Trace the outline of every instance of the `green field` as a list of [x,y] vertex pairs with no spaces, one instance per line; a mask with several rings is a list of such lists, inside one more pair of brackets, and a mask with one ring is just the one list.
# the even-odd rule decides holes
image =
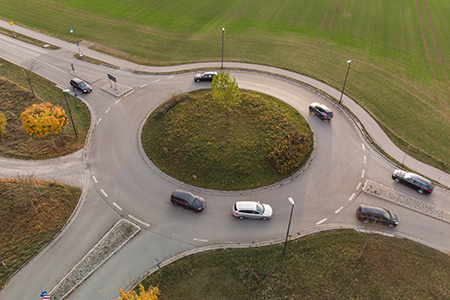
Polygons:
[[74,27],[74,40],[89,40],[98,44],[96,48],[142,64],[161,65],[177,64],[186,62],[221,61],[221,27],[225,28],[225,60],[260,63],[288,69],[317,78],[339,89],[342,87],[347,69],[346,60],[353,59],[345,92],[366,108],[404,150],[411,144],[411,154],[450,172],[450,76],[449,72],[450,56],[450,7],[447,0],[422,1],[399,0],[395,1],[379,0],[370,1],[350,0],[294,0],[276,1],[260,0],[198,1],[188,0],[172,1],[124,0],[92,1],[81,0],[67,1],[50,0],[19,2],[12,0],[1,0],[0,17],[71,41],[69,27]]
[[[403,240],[378,235],[358,233],[352,230],[324,232],[302,238],[288,243],[286,253],[282,256],[283,244],[274,245],[260,248],[220,250],[197,254],[179,260],[163,268],[144,280],[143,286],[158,286],[161,291],[160,300],[191,299],[214,300],[218,299],[237,300],[243,299],[262,300],[268,299],[279,300],[305,300],[328,299],[339,300],[362,299],[401,299],[442,300],[450,298],[450,263],[448,255],[407,240]],[[360,253],[365,243],[367,243],[360,259]]]

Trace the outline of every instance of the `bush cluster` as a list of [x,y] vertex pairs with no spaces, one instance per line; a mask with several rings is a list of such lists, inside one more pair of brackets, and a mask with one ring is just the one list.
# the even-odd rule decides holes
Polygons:
[[287,136],[283,141],[276,145],[271,153],[269,153],[268,157],[271,163],[278,173],[283,174],[289,173],[299,167],[309,155],[311,142],[309,137],[304,134],[298,132],[294,132],[293,134]]

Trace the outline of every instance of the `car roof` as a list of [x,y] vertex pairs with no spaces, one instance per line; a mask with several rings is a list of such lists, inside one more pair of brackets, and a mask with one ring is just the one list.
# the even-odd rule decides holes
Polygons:
[[173,192],[173,196],[184,199],[187,199],[192,193],[185,191],[180,190],[176,190]]
[[78,83],[82,82],[84,81],[76,77],[75,77],[71,80]]
[[331,114],[332,110],[323,104],[316,102],[314,102],[309,105],[311,106],[317,106],[323,109],[324,111],[329,112],[330,112]]
[[381,213],[381,215],[384,211],[388,211],[386,209],[379,207],[365,205],[361,205],[360,208],[361,208],[361,212],[366,213]]
[[405,176],[408,175],[412,178],[413,178],[426,183],[431,185],[431,181],[420,175],[413,173],[406,173]]
[[256,210],[257,204],[257,202],[255,201],[240,201],[236,202],[236,208],[239,210]]

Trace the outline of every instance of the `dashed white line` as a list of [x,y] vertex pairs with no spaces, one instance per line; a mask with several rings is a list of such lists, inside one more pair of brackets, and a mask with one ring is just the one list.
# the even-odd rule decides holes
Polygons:
[[166,78],[169,79],[170,79],[174,77],[174,75],[171,75]]
[[343,206],[341,206],[337,211],[336,209],[335,214],[338,214],[343,208]]
[[98,122],[97,120],[97,125],[101,122],[102,118],[99,118]]
[[162,80],[160,79],[156,79],[158,80],[155,80],[151,83],[156,83]]
[[108,108],[105,112],[106,115],[110,110],[112,108]]
[[134,92],[134,90],[133,90],[128,93],[123,96],[126,97],[128,96]]
[[208,242],[208,240],[202,239],[200,239],[194,238],[195,241]]
[[365,172],[364,168],[362,171],[361,178],[364,178]]
[[352,201],[355,196],[355,193],[353,193],[349,199],[349,201]]
[[143,88],[149,84],[144,84],[139,87],[142,88]]
[[104,194],[105,197],[108,197],[107,193],[102,189],[99,190]]
[[359,182],[357,188],[355,189],[359,190],[361,186],[361,184],[363,183]]
[[116,102],[115,100],[115,104],[119,103],[122,99],[123,98],[119,98]]
[[92,176],[93,179],[95,183],[99,183],[98,182],[95,176]]
[[325,222],[326,220],[327,222],[327,218],[325,218],[316,223],[316,225],[319,225]]
[[367,158],[365,154],[364,156],[364,164],[368,163],[367,162]]
[[144,225],[148,227],[150,227],[150,225],[138,219],[131,215],[128,215],[128,217],[134,220],[139,223]]
[[113,205],[121,211],[122,211],[122,209],[119,205],[114,202],[113,201]]
[[362,147],[365,152],[365,146],[362,142]]

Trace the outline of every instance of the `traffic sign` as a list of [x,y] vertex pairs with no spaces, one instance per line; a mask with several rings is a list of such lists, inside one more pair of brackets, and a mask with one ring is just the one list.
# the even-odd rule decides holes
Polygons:
[[43,299],[41,300],[51,300],[50,296],[45,296],[41,298]]
[[73,33],[73,29],[74,28],[70,27],[70,33]]
[[40,295],[40,297],[48,296],[46,295],[48,294],[47,291],[43,291]]

